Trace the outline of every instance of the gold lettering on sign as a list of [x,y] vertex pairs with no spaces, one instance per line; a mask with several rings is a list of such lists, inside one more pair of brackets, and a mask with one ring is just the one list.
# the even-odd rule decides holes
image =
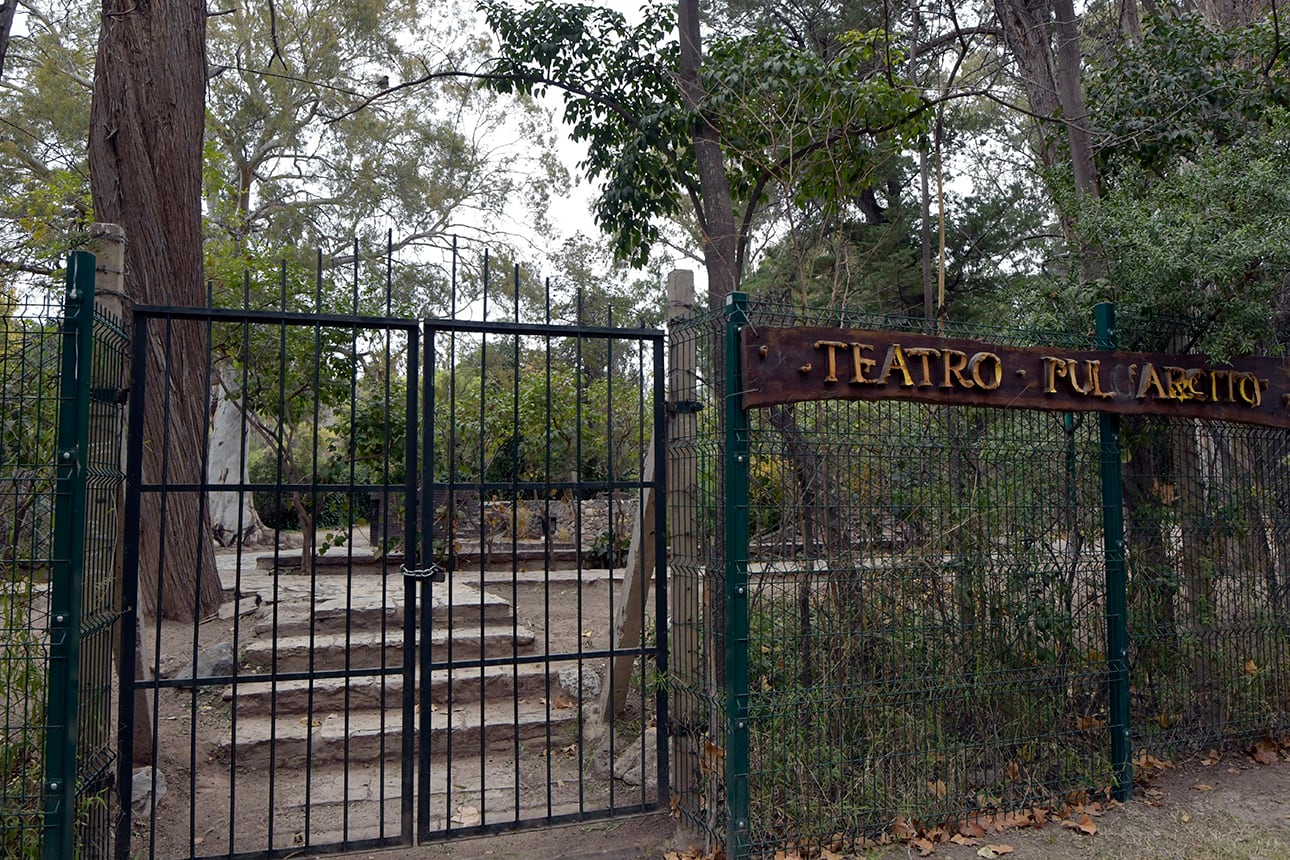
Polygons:
[[969,389],[973,387],[972,380],[963,378],[963,371],[967,369],[968,355],[960,350],[946,349],[942,351],[942,363],[944,371],[940,388],[954,388],[954,383],[951,379],[956,379],[959,385],[964,388]]
[[876,381],[865,377],[866,372],[876,365],[876,360],[862,356],[862,352],[874,350],[873,344],[853,343],[849,344],[852,352],[853,370],[853,375],[850,381],[853,384],[871,384]]
[[1240,398],[1251,408],[1256,408],[1261,404],[1262,387],[1257,377],[1253,374],[1247,373],[1240,374],[1239,389]]
[[933,382],[931,376],[931,370],[928,358],[939,358],[941,354],[940,350],[934,348],[918,347],[905,349],[905,354],[913,358],[921,359],[922,378],[917,383],[919,387],[933,387]]
[[877,381],[878,385],[885,385],[889,379],[893,370],[899,369],[903,380],[901,384],[906,387],[914,387],[914,382],[908,368],[903,351],[899,344],[892,344],[888,349]]
[[1104,399],[1113,399],[1115,395],[1114,391],[1110,392],[1103,391],[1101,387],[1101,380],[1100,376],[1101,366],[1100,360],[1085,360],[1087,372],[1091,378],[1093,387],[1093,396]]
[[[1280,374],[1290,375],[1290,363],[1272,365],[1262,360],[1236,361],[1237,369],[1211,369],[1203,356],[1080,351],[1045,355],[1041,350],[1012,348],[965,340],[944,340],[920,335],[824,329],[796,340],[794,348],[805,352],[807,343],[823,355],[814,363],[778,363],[772,373],[791,377],[794,366],[802,380],[833,386],[843,379],[848,386],[884,386],[887,391],[822,391],[813,396],[864,399],[880,397],[938,402],[953,400],[960,392],[965,403],[991,403],[985,393],[1003,390],[1006,375],[1008,396],[997,395],[992,405],[1056,409],[1108,409],[1115,412],[1177,414],[1193,417],[1232,417],[1242,407],[1259,410],[1265,397],[1290,411],[1290,395]],[[753,343],[747,354],[767,359],[771,348]],[[1260,414],[1238,419],[1267,423]],[[1092,401],[1117,401],[1106,406]],[[1038,392],[1052,397],[1044,403]]]
[[1137,391],[1135,397],[1140,400],[1146,398],[1148,390],[1154,388],[1157,398],[1166,399],[1168,395],[1153,364],[1149,363],[1142,364],[1142,371],[1138,381]]
[[1065,364],[1065,360],[1061,358],[1050,356],[1042,356],[1041,360],[1043,367],[1044,389],[1044,394],[1056,394],[1056,377],[1059,366],[1061,367],[1064,375]]
[[1081,395],[1108,399],[1115,398],[1115,391],[1107,392],[1102,389],[1100,376],[1101,368],[1100,360],[1083,360],[1083,378],[1081,379],[1080,364],[1078,360],[1045,355],[1041,359],[1045,381],[1044,394],[1057,394],[1057,379],[1061,378],[1066,380],[1072,392]]
[[[1002,381],[1003,372],[1002,361],[998,355],[992,352],[983,351],[974,354],[969,361],[968,365],[974,384],[985,390],[993,390],[998,388]],[[986,370],[986,378],[982,376],[983,368],[992,368]]]
[[1187,370],[1187,383],[1189,387],[1191,398],[1202,402],[1207,399],[1206,392],[1202,389],[1200,379],[1204,375],[1205,371],[1199,368],[1191,368]]
[[827,348],[827,373],[824,380],[825,383],[837,383],[836,362],[836,350],[840,348],[845,350],[848,346],[847,342],[835,341],[818,340],[814,344],[814,349]]

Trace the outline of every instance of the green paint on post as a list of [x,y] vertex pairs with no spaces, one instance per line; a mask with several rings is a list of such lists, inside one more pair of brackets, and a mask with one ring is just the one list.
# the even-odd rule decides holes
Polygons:
[[67,290],[62,331],[57,449],[57,474],[49,606],[50,650],[47,693],[44,795],[45,824],[44,857],[48,860],[71,860],[74,854],[75,834],[80,621],[85,543],[87,466],[95,271],[95,255],[77,251],[69,257],[66,279]]
[[743,860],[749,853],[749,681],[748,658],[749,634],[748,589],[749,529],[749,418],[742,405],[742,377],[740,365],[739,331],[746,324],[747,294],[735,292],[727,296],[725,339],[725,491],[724,508],[726,633],[725,637],[726,685],[726,749],[725,766],[727,809],[727,857],[731,860]]
[[[1106,571],[1105,609],[1107,626],[1107,656],[1110,718],[1109,722],[1114,798],[1123,801],[1132,796],[1131,730],[1129,704],[1128,632],[1122,470],[1119,416],[1101,412],[1099,417],[1104,548]],[[1101,302],[1095,309],[1096,335],[1099,349],[1114,350],[1117,345],[1114,304]]]

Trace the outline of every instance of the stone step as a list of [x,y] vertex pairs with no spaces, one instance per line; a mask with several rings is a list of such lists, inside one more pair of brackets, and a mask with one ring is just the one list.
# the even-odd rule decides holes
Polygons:
[[[372,762],[401,755],[402,725],[398,710],[350,712],[348,719],[340,712],[315,713],[312,728],[307,715],[280,711],[276,719],[263,716],[238,717],[234,733],[215,744],[212,754],[219,761],[232,763],[235,747],[237,768],[268,770],[271,761],[281,771],[350,763]],[[577,731],[579,710],[576,706],[557,707],[557,703],[531,699],[518,702],[504,701],[482,706],[476,703],[449,708],[437,706],[431,715],[431,752],[444,753],[451,742],[454,756],[479,756],[482,750],[513,750],[518,739],[522,751],[545,749],[548,730],[555,748],[572,743]]]
[[[255,639],[244,647],[242,657],[243,665],[255,671],[299,672],[380,667],[383,655],[385,666],[400,666],[403,661],[403,631],[400,626],[383,631],[356,630],[347,635],[343,633],[303,634]],[[481,656],[498,657],[532,652],[535,635],[527,627],[505,625],[461,628],[435,628],[430,631],[432,660],[447,660],[450,641],[453,661],[476,659]]]
[[[239,683],[236,690],[236,711],[239,717],[269,715],[275,703],[279,712],[306,713],[311,696],[315,714],[346,709],[355,710],[384,708],[397,713],[402,704],[403,678],[397,674],[383,677],[331,678],[314,680],[281,681],[276,684],[263,681]],[[554,700],[563,694],[560,682],[561,670],[577,670],[577,661],[559,661],[550,663],[521,664],[517,666],[463,666],[432,671],[430,692],[433,702],[446,705],[450,697],[455,704],[486,699],[493,701],[501,699],[549,697]],[[223,700],[233,702],[234,689],[228,686],[223,693]],[[593,666],[583,666],[585,674],[599,673]]]
[[[350,588],[338,587],[338,583],[321,581],[311,589],[307,580],[298,583],[291,583],[287,595],[279,586],[275,613],[275,603],[262,607],[253,626],[256,635],[267,636],[307,635],[311,629],[316,633],[343,633],[348,624],[350,630],[379,630],[383,622],[387,630],[403,626],[403,591],[401,587],[382,589],[360,582]],[[464,582],[433,583],[431,618],[440,624],[460,626],[484,622],[508,624],[514,613],[508,600]],[[300,584],[307,586],[304,590],[296,588]]]
[[[522,570],[554,562],[564,564],[575,563],[579,554],[571,544],[554,545],[549,551],[544,546],[522,545],[513,547],[509,541],[499,540],[492,548],[474,549],[458,552],[455,557],[455,570],[459,571],[484,569],[489,570],[510,569],[518,566]],[[314,573],[321,576],[343,575],[351,573],[367,576],[400,576],[404,558],[402,554],[390,554],[379,557],[374,556],[367,550],[353,553],[314,555]],[[288,550],[277,553],[259,554],[254,561],[257,569],[285,571],[301,569],[302,550]]]
[[[233,849],[246,853],[263,852],[267,846],[283,852],[300,852],[306,843],[319,846],[397,835],[401,824],[403,786],[400,750],[395,746],[382,761],[314,765],[308,773],[277,768],[274,777],[275,790],[270,792],[269,772],[264,769],[237,769],[237,807],[258,809],[259,814],[237,818]],[[459,756],[450,764],[443,755],[431,756],[429,774],[430,830],[459,829],[609,808],[610,785],[595,768],[590,742],[584,742],[580,758],[575,739],[547,750],[543,739],[522,747],[518,762],[513,755],[513,746],[481,755]],[[198,781],[195,801],[209,822],[229,819],[229,784]],[[616,783],[612,803],[621,810],[654,799],[654,787],[643,790]],[[209,857],[227,850],[227,828],[216,828],[207,834],[203,848]],[[420,781],[414,778],[412,792],[421,791]],[[273,829],[272,841],[267,837],[270,818]]]

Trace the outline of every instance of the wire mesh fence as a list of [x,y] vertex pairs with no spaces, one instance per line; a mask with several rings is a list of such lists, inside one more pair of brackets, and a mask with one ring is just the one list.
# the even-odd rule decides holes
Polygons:
[[[735,330],[705,315],[674,328],[672,339],[695,343],[702,408],[691,435],[673,433],[669,452],[699,475],[690,517],[712,542],[672,556],[673,593],[691,593],[697,656],[687,658],[673,609],[673,699],[678,807],[683,816],[740,856],[762,856],[785,847],[852,845],[1007,810],[1050,809],[1111,793],[1129,771],[1114,758],[1109,630],[1124,624],[1130,637],[1129,721],[1135,751],[1166,757],[1227,739],[1273,734],[1285,723],[1288,467],[1286,431],[1183,419],[1126,418],[1111,462],[1121,463],[1128,564],[1128,614],[1109,604],[1104,510],[1119,503],[1101,485],[1106,441],[1096,415],[885,402],[815,401],[721,415],[733,384],[722,363]],[[918,330],[914,321],[750,303],[739,325]],[[1092,349],[1087,336],[977,329],[939,332],[1013,346]],[[730,447],[746,458],[747,500],[729,505],[740,490],[724,472]],[[723,505],[748,526],[747,564],[737,560],[739,522],[721,522]],[[747,635],[732,635],[739,611],[745,588]]]
[[3,589],[0,594],[0,835],[0,853],[7,857],[38,857],[43,843],[43,806],[41,784],[46,733],[45,698],[49,658],[48,617],[49,570],[52,559],[54,485],[57,477],[56,438],[58,411],[58,379],[61,345],[57,308],[44,296],[7,302],[0,322],[0,520],[3,524]]
[[115,593],[118,495],[121,487],[121,410],[125,340],[119,322],[93,309],[94,257],[78,253],[69,260],[65,304],[55,292],[35,292],[8,300],[0,311],[0,520],[4,529],[0,609],[0,854],[6,857],[104,857],[110,837],[109,806],[115,744],[111,668],[118,600]]

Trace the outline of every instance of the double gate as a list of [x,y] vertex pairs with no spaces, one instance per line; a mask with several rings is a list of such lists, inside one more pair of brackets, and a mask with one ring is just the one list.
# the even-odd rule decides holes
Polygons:
[[662,482],[663,334],[658,330],[587,323],[581,301],[573,320],[554,320],[549,292],[540,323],[522,323],[518,285],[508,321],[489,320],[488,297],[472,319],[411,320],[342,314],[138,307],[134,318],[127,484],[117,857],[277,856],[309,849],[355,850],[651,810],[667,804],[665,579]]

